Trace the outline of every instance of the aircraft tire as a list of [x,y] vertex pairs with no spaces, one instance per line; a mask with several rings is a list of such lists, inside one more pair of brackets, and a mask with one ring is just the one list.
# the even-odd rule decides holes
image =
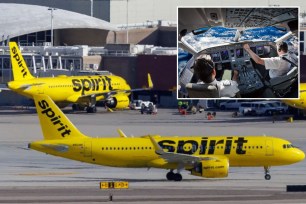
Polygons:
[[182,179],[182,175],[178,173],[177,173],[175,174],[174,175],[174,181],[181,181]]
[[271,179],[271,175],[270,174],[266,174],[265,176],[265,180],[270,180]]
[[170,180],[174,180],[175,174],[171,171],[167,173],[166,176],[167,180],[172,181]]
[[72,110],[75,111],[77,111],[77,105],[75,104],[72,105]]
[[92,106],[94,107],[87,107],[86,109],[87,113],[96,113],[97,111],[97,110],[96,106]]

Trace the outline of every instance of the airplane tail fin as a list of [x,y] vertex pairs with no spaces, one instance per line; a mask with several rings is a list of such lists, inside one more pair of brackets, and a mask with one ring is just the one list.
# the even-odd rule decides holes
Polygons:
[[9,42],[10,52],[10,56],[11,60],[12,68],[14,79],[16,81],[27,80],[32,79],[34,78],[30,72],[24,59],[20,51],[16,42]]
[[66,116],[51,99],[49,96],[45,95],[34,95],[34,99],[37,111],[37,112],[45,141],[46,140],[64,139],[75,138],[87,137],[78,130]]
[[148,88],[152,89],[153,87],[153,83],[150,75],[148,72]]

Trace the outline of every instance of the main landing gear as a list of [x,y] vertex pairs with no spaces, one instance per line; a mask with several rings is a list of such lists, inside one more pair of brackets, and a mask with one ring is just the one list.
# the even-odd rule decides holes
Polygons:
[[173,170],[170,170],[166,175],[167,180],[172,181],[181,181],[182,179],[182,175],[178,172],[179,173],[174,173]]
[[86,109],[87,113],[95,113],[97,112],[96,103],[96,97],[95,95],[91,95],[90,98],[90,102],[87,107]]
[[77,104],[73,104],[72,106],[72,110],[75,111],[82,111],[86,110],[87,113],[96,113],[97,111],[97,109],[95,105],[91,105],[90,107],[90,105],[86,106],[84,106]]
[[88,106],[86,109],[87,113],[96,113],[97,111],[97,110],[96,106]]
[[265,178],[266,180],[270,180],[271,178],[271,176],[269,172],[270,167],[266,166],[264,167],[265,173]]

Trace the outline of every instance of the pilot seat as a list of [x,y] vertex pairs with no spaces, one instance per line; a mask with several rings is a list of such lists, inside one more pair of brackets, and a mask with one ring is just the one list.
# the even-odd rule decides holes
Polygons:
[[285,75],[273,78],[268,81],[265,81],[265,85],[271,88],[275,94],[279,97],[283,97],[288,93],[290,92],[293,84],[297,81],[298,77],[298,67],[295,66]]
[[186,85],[186,89],[190,98],[220,98],[219,91],[217,85],[206,84],[188,83]]

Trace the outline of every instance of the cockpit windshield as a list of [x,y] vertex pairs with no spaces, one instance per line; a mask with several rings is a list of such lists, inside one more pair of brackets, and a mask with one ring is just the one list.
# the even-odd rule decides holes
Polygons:
[[294,148],[296,147],[291,144],[284,144],[283,147],[285,149]]
[[212,27],[205,32],[200,32],[200,34],[195,34],[198,32],[191,32],[182,38],[187,44],[193,48],[196,52],[200,52],[202,50],[207,48],[216,46],[224,43],[233,42],[237,30],[238,29],[234,28],[216,27]]
[[[238,30],[235,28],[216,27],[212,27],[209,28],[205,28],[204,32],[201,28],[189,33],[182,38],[182,40],[186,44],[193,48],[197,53],[205,49],[227,43],[235,42],[235,38],[237,35]],[[238,40],[239,42],[244,41],[268,41],[272,42],[288,33],[288,31],[281,27],[271,26],[265,27],[250,28],[240,32],[240,36]],[[291,37],[286,41],[290,47],[294,46],[298,43],[297,37]],[[294,52],[296,51],[289,48],[289,50]]]
[[287,33],[288,33],[286,30],[272,26],[268,26],[268,27],[257,28],[253,28],[244,30],[240,38],[240,41],[253,40],[259,40],[274,41]]

